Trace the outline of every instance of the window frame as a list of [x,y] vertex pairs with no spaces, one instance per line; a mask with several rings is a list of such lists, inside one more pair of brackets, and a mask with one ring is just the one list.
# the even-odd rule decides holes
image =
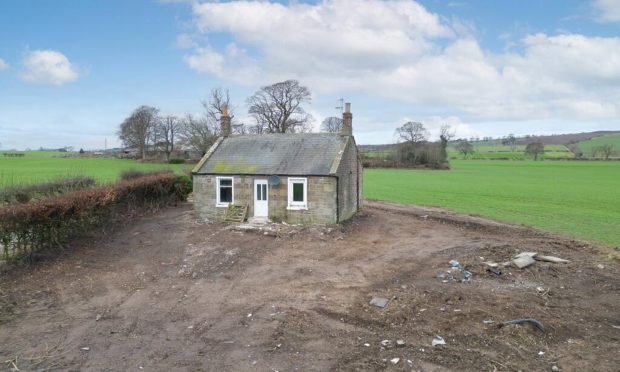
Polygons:
[[[220,176],[216,177],[216,207],[227,207],[232,204],[234,204],[235,197],[234,182],[234,177],[218,177]],[[221,194],[220,191],[220,186],[221,180],[231,180],[231,202],[222,202],[220,199]]]
[[[287,200],[288,198],[287,209],[290,210],[308,210],[308,199],[307,194],[308,190],[307,183],[307,178],[293,177],[288,179],[288,195]],[[303,191],[303,202],[293,201],[293,184],[298,183],[302,183],[304,188]]]

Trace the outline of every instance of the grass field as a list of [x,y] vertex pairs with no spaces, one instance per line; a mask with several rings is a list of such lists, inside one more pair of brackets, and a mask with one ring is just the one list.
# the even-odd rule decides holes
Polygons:
[[0,150],[0,187],[6,187],[44,182],[59,178],[83,175],[91,176],[101,183],[108,183],[117,180],[122,172],[129,169],[146,170],[169,169],[179,171],[192,166],[183,164],[178,165],[166,164],[145,164],[134,161],[109,158],[94,158],[62,157],[64,153],[54,152],[42,152],[36,151],[26,152],[24,157],[17,158],[9,157],[3,157]]
[[[592,148],[595,147],[607,144],[611,144],[614,149],[614,154],[612,154],[612,157],[620,156],[620,133],[615,135],[610,135],[598,137],[594,138],[590,140],[577,143],[578,147],[583,151],[586,156],[591,156],[592,152]],[[600,153],[598,156],[602,156]]]
[[620,246],[620,162],[585,161],[581,162],[544,162],[524,161],[514,162],[483,160],[452,160],[452,171],[385,169],[365,169],[364,197],[372,199],[385,200],[401,203],[440,206],[453,210],[541,228],[614,246]]
[[[513,151],[509,146],[506,146],[492,142],[487,143],[483,142],[474,143],[475,153],[469,156],[470,159],[497,159],[518,160],[522,160],[530,158],[524,153],[526,145],[517,145]],[[551,159],[570,159],[574,158],[574,154],[564,145],[545,145],[545,149],[544,158]],[[448,151],[449,157],[455,159],[462,158],[462,155],[457,152],[453,146],[449,146]]]
[[[482,141],[474,143],[475,153],[468,156],[468,159],[475,160],[527,160],[532,158],[524,154],[526,145],[518,145],[513,150],[508,146],[501,145],[496,141]],[[565,145],[545,145],[545,152],[543,157],[547,159],[573,159],[574,155]],[[387,150],[383,151],[369,151],[364,154],[368,157],[373,158],[386,157],[392,154],[393,150]],[[461,159],[462,155],[456,150],[453,144],[448,147],[448,156],[452,159]]]

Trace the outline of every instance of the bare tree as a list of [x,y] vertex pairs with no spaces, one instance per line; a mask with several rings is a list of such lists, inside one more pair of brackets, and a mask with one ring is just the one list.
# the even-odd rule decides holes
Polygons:
[[449,141],[455,136],[455,132],[451,131],[451,126],[447,124],[443,124],[440,129],[440,160],[444,163],[448,163],[448,152],[447,150]]
[[173,115],[168,115],[163,117],[158,120],[155,132],[158,134],[159,142],[155,143],[164,153],[168,162],[171,154],[175,148],[176,140],[179,136],[180,122],[179,118]]
[[219,132],[217,123],[210,123],[206,117],[197,117],[188,113],[181,123],[180,132],[181,141],[187,146],[204,155],[215,141]]
[[323,120],[323,121],[321,125],[321,131],[329,133],[339,133],[341,130],[343,122],[342,118],[336,117],[328,117]]
[[502,144],[510,146],[511,150],[511,151],[515,151],[516,147],[517,138],[511,133],[506,137],[502,139]]
[[601,152],[605,160],[609,160],[609,159],[614,152],[614,149],[612,144],[605,144],[592,148],[593,157],[596,157],[597,152]]
[[440,138],[443,142],[444,139],[447,142],[451,141],[455,136],[455,132],[451,130],[453,128],[448,124],[443,124],[440,128]]
[[418,122],[408,122],[395,130],[398,135],[400,140],[413,144],[416,144],[423,141],[427,139],[429,134],[423,124]]
[[235,115],[233,114],[234,109],[231,105],[230,101],[230,97],[229,90],[217,87],[211,90],[207,99],[201,101],[201,104],[205,110],[205,114],[208,120],[213,123],[217,123],[223,113],[223,107],[226,106],[228,107],[228,113],[231,118],[231,123],[233,120]]
[[262,87],[250,97],[247,101],[249,108],[249,114],[255,119],[256,124],[252,131],[256,133],[274,133],[305,132],[310,130],[312,118],[304,109],[301,105],[311,102],[311,94],[308,88],[300,85],[298,81],[294,80],[288,80]]
[[544,153],[544,145],[542,141],[538,140],[539,141],[532,142],[527,145],[525,149],[525,153],[533,157],[535,159],[533,160],[538,160],[539,156]]
[[143,160],[146,156],[146,149],[152,137],[155,124],[157,119],[158,109],[154,107],[146,106],[140,106],[132,112],[130,116],[121,123],[117,133],[124,146],[129,147],[137,147]]
[[467,158],[467,156],[474,153],[475,151],[473,144],[466,139],[464,139],[459,141],[455,147],[457,151],[463,155],[463,158]]

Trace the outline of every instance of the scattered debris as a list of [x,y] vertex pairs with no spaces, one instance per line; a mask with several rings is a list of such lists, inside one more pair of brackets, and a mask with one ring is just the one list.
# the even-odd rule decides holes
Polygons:
[[541,356],[542,356],[546,353],[543,351],[539,351],[538,355]]
[[543,261],[555,263],[569,263],[570,261],[568,260],[553,256],[546,256],[536,255],[534,258],[539,261]]
[[521,252],[513,257],[513,258],[528,257],[534,258],[535,257],[538,255],[538,252]]
[[555,365],[554,364],[551,368],[553,372],[558,372],[561,370]]
[[526,323],[531,324],[540,330],[544,332],[546,330],[545,329],[542,323],[534,319],[530,318],[526,318],[524,319],[517,319],[504,322],[499,325],[500,328],[507,325],[518,324],[524,324]]
[[604,265],[600,264],[599,265],[598,263],[597,268],[602,269],[606,268],[605,267]]
[[406,344],[404,340],[396,340],[396,346],[399,347],[404,347]]
[[618,325],[612,325],[612,328],[616,329],[620,329],[620,326]]
[[533,258],[538,254],[535,252],[523,252],[513,257],[512,263],[513,263],[520,269],[526,268],[527,267],[535,263],[537,261]]
[[500,268],[496,266],[491,266],[487,268],[487,271],[492,273],[498,276],[502,274],[502,272]]
[[436,276],[438,279],[442,279],[442,281],[447,283],[447,282],[455,280],[453,275],[451,273],[447,272],[445,273],[440,273]]
[[400,359],[401,358],[394,358],[390,360],[391,363],[395,365],[399,363]]
[[445,340],[441,337],[440,336],[436,336],[436,338],[432,340],[432,346],[440,345],[444,345],[446,344]]
[[370,345],[371,344],[367,343],[362,344],[366,347],[370,347]]
[[542,261],[554,263],[569,263],[570,261],[559,257],[548,255],[540,255],[536,252],[521,252],[513,257],[512,261],[518,268],[522,269],[527,267],[533,264],[537,261]]
[[81,350],[86,351],[90,351],[90,347],[88,346],[84,347],[82,347]]
[[463,280],[461,281],[470,281],[473,275],[472,273],[466,270],[464,270],[463,273]]
[[96,321],[99,321],[102,317],[102,315],[101,314],[97,314],[95,318]]
[[495,322],[492,320],[483,320],[483,324],[492,324]]
[[383,340],[379,343],[384,347],[386,348],[390,348],[394,345],[392,345],[392,341],[388,340]]
[[373,297],[370,302],[369,304],[377,307],[384,308],[387,306],[390,300],[386,298],[380,297]]
[[470,271],[464,269],[458,261],[454,260],[450,260],[448,263],[451,268],[447,271],[439,273],[436,277],[441,280],[445,283],[456,281],[462,282],[466,282],[470,281],[473,275]]
[[544,292],[545,290],[543,287],[539,286],[535,288],[538,290],[536,291],[540,292]]

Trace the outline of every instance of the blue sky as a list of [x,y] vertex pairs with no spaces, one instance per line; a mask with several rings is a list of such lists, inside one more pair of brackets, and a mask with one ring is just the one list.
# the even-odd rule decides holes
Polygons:
[[394,128],[408,120],[422,121],[434,132],[444,123],[452,124],[458,136],[498,136],[508,134],[543,134],[620,128],[620,0],[574,1],[382,1],[340,0],[317,2],[208,2],[140,0],[58,1],[2,0],[0,4],[0,143],[2,148],[75,147],[102,148],[106,137],[109,146],[119,145],[115,133],[120,122],[136,107],[143,104],[154,105],[166,113],[200,112],[200,102],[212,87],[230,88],[238,119],[251,123],[244,100],[262,85],[293,78],[310,87],[314,100],[307,108],[318,121],[335,114],[338,97],[352,102],[355,134],[359,143],[384,143],[394,141]]

